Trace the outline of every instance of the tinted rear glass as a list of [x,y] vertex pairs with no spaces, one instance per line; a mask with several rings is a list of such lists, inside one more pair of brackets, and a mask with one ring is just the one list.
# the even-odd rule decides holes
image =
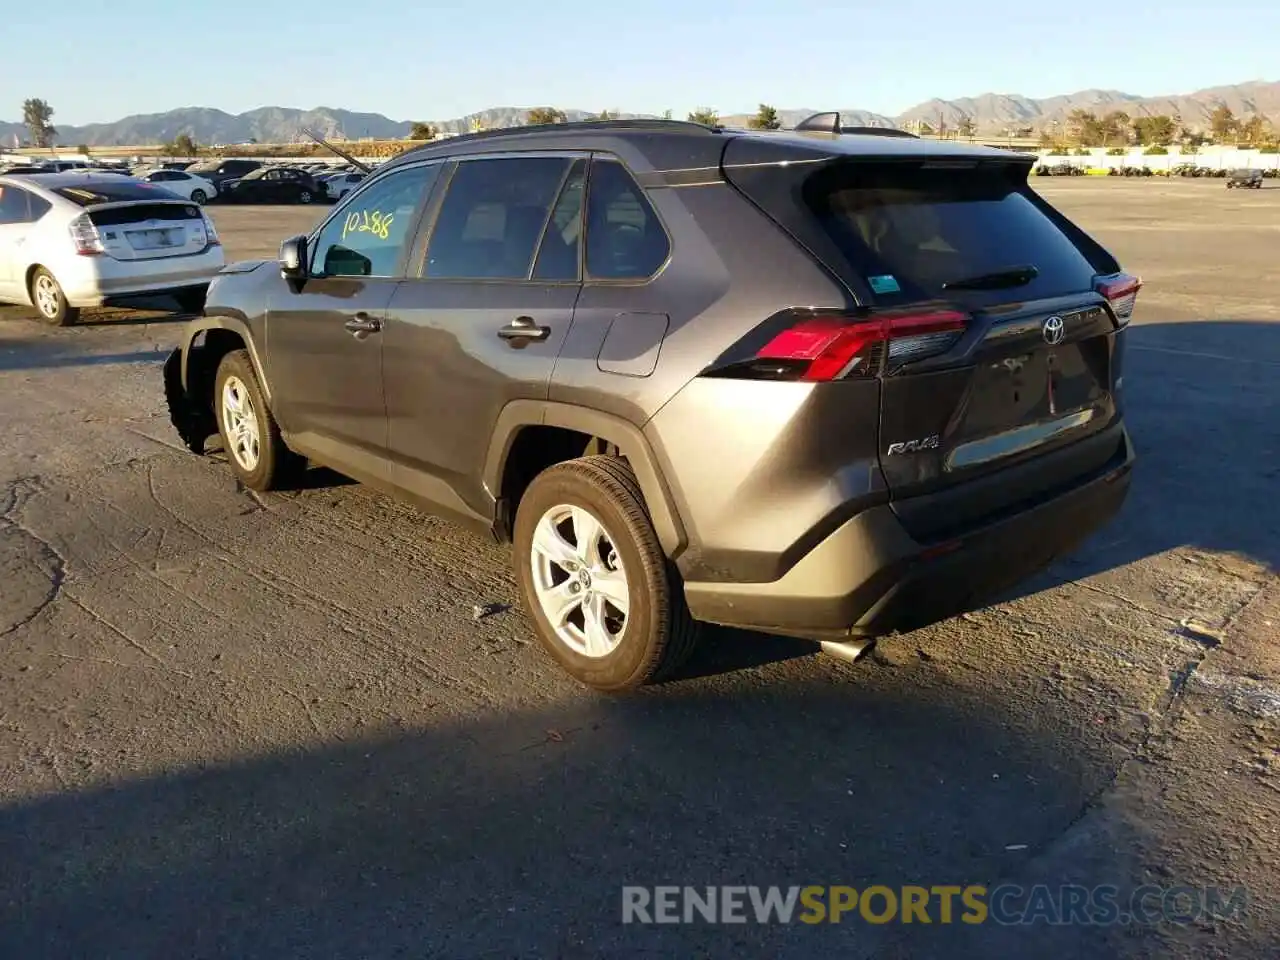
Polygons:
[[112,177],[111,179],[78,181],[74,186],[61,186],[53,188],[57,194],[81,206],[90,206],[114,202],[131,201],[159,200],[171,195],[164,192],[162,188],[149,182],[140,182]]
[[94,225],[102,227],[142,222],[151,220],[164,221],[201,220],[201,214],[197,206],[187,203],[143,203],[122,207],[116,207],[91,211],[88,215]]
[[[1095,272],[1085,255],[1032,201],[1018,175],[1009,168],[927,168],[915,163],[836,164],[814,174],[804,185],[803,197],[852,269],[875,294],[877,302],[891,304],[943,297],[984,303],[1066,295],[1090,290]],[[943,284],[1026,265],[1033,265],[1040,273],[1031,283],[1011,288],[980,291],[943,291]]]

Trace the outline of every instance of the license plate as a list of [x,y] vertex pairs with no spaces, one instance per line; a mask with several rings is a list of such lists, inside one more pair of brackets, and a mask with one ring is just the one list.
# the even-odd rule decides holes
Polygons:
[[150,230],[134,231],[129,233],[129,240],[134,249],[145,250],[173,247],[181,243],[182,231],[169,229],[154,229]]

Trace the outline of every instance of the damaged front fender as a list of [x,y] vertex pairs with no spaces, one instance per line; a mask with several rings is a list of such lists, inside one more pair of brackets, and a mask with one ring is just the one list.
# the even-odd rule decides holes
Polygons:
[[183,350],[179,348],[173,351],[164,364],[164,391],[171,421],[184,445],[195,454],[203,456],[206,440],[217,432],[217,425],[212,412],[207,406],[194,401],[183,381]]

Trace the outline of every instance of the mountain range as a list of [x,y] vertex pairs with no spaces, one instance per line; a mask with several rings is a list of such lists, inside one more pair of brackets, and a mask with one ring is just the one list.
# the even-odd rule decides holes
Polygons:
[[[902,126],[922,121],[936,127],[941,123],[953,128],[967,116],[981,133],[991,135],[1029,128],[1036,132],[1064,119],[1076,108],[1102,113],[1120,109],[1131,116],[1162,115],[1177,117],[1187,128],[1207,128],[1211,112],[1224,105],[1240,118],[1260,113],[1280,124],[1280,83],[1259,80],[1176,95],[1143,97],[1114,90],[1096,89],[1039,99],[1015,94],[988,93],[959,99],[932,99],[893,117],[857,108],[838,108],[847,125]],[[114,122],[65,127],[56,123],[58,143],[67,146],[149,145],[165,142],[185,132],[201,144],[237,143],[252,140],[264,143],[286,143],[302,140],[304,127],[332,139],[393,139],[407,136],[413,122],[393,120],[379,113],[362,113],[322,106],[309,110],[280,107],[264,107],[234,115],[217,109],[191,107],[154,114],[133,115]],[[489,127],[523,124],[528,108],[498,107],[455,119],[427,121],[446,132],[466,132],[476,120]],[[778,109],[783,126],[792,126],[808,115],[833,107]],[[27,134],[23,124],[0,122],[0,144],[10,145]],[[721,121],[728,125],[744,125],[750,114],[725,114]],[[568,119],[585,119],[591,113],[580,109],[565,109]],[[657,116],[622,112],[625,118]]]

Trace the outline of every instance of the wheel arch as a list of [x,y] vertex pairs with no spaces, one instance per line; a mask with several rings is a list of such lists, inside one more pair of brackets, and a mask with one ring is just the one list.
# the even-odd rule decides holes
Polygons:
[[504,505],[504,480],[510,458],[521,432],[529,428],[554,427],[594,437],[616,447],[619,454],[627,459],[637,479],[661,546],[668,557],[674,560],[687,544],[686,533],[652,449],[639,428],[621,417],[576,405],[549,401],[517,400],[507,404],[500,413],[495,424],[484,468],[483,483],[497,504],[500,523],[510,504]]
[[189,394],[198,390],[206,380],[210,380],[223,356],[235,349],[246,349],[261,391],[268,404],[272,402],[271,390],[257,343],[246,321],[239,316],[213,314],[193,320],[183,334],[181,376],[183,389]]

